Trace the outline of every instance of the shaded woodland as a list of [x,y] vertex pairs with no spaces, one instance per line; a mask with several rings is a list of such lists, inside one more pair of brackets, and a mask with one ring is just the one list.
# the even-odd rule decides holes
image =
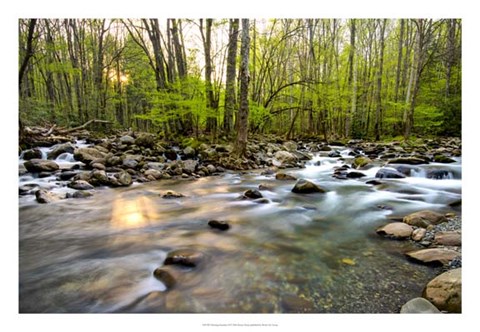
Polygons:
[[401,136],[406,139],[412,136],[461,136],[461,20],[457,19],[249,19],[172,19],[19,19],[19,108],[20,132],[26,126],[40,125],[49,127],[54,124],[67,128],[80,126],[90,120],[100,120],[110,123],[110,128],[124,130],[128,129],[158,133],[164,137],[201,136],[236,138],[238,150],[249,134],[275,134],[290,139],[308,136],[318,136],[325,139],[358,138],[374,140]]

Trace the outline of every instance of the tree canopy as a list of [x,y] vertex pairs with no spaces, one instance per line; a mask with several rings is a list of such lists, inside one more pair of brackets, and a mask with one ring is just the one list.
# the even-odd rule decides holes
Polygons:
[[[322,136],[327,140],[342,138],[380,139],[386,137],[420,135],[442,135],[459,136],[461,132],[461,19],[251,19],[240,24],[238,19],[172,19],[161,21],[157,19],[19,19],[19,111],[21,123],[31,125],[50,123],[73,127],[92,119],[110,120],[116,128],[159,132],[166,136],[207,134],[216,137],[222,135],[227,137],[239,132],[240,93],[247,90],[248,121],[244,123],[250,133],[281,135],[290,138],[312,135]],[[248,58],[241,61],[242,32],[248,28],[249,41]],[[241,89],[241,65],[247,63],[248,84]]]

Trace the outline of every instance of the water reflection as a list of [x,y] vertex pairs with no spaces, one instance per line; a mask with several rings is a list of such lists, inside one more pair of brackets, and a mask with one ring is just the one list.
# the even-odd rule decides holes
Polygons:
[[111,219],[110,222],[112,228],[119,229],[125,229],[145,227],[150,225],[155,217],[155,212],[153,208],[153,203],[151,199],[143,196],[131,197],[122,197],[120,194],[113,202]]

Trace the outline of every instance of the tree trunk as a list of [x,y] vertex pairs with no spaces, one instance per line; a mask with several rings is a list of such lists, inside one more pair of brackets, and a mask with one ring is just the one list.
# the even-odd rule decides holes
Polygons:
[[225,102],[225,108],[223,128],[226,134],[228,135],[232,132],[233,128],[233,114],[235,109],[236,99],[235,93],[236,87],[235,88],[236,72],[236,65],[237,47],[239,27],[239,19],[230,19],[230,29],[227,60],[226,79]]
[[19,70],[19,92],[21,92],[22,84],[25,73],[30,59],[34,54],[33,45],[33,37],[37,20],[38,19],[31,19],[29,20],[28,31],[27,42],[25,56],[23,59],[22,63]]
[[[212,82],[212,70],[211,47],[211,34],[213,22],[213,19],[206,19],[205,33],[204,35],[203,28],[203,19],[200,19],[200,29],[204,47],[205,65],[205,86],[206,100],[207,114],[216,114],[218,106],[214,94]],[[206,132],[215,134],[217,122],[216,116],[208,115],[207,120]]]
[[235,152],[237,156],[245,156],[246,154],[247,139],[248,133],[248,123],[249,107],[248,98],[249,76],[248,66],[249,64],[249,50],[250,46],[249,27],[249,19],[242,19],[242,40],[240,56],[241,56],[240,71],[240,106],[238,114],[238,131],[235,146]]
[[375,129],[375,139],[376,141],[380,140],[381,132],[382,110],[381,94],[382,90],[383,60],[384,62],[384,51],[385,29],[387,20],[385,18],[381,26],[380,41],[380,47],[379,64],[377,70],[377,79],[376,102],[376,106]]
[[345,134],[348,138],[351,134],[351,125],[352,119],[355,115],[356,109],[356,100],[357,88],[356,83],[357,75],[356,71],[355,54],[355,31],[356,33],[355,19],[352,19],[350,29],[350,42],[349,65],[349,72],[348,83],[351,87],[352,91],[350,112],[347,111],[347,115],[345,121]]

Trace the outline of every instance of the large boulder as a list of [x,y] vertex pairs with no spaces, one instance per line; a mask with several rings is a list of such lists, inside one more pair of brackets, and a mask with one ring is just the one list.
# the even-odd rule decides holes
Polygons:
[[447,218],[442,214],[433,211],[427,210],[416,212],[406,216],[403,218],[403,222],[413,226],[419,227],[426,228],[430,225],[436,225],[445,222],[447,222]]
[[453,313],[461,313],[461,291],[462,285],[461,268],[457,268],[443,273],[432,280],[427,284],[423,292],[423,297],[434,304],[438,309]]
[[90,177],[88,181],[91,184],[95,186],[109,185],[112,183],[111,182],[108,176],[104,170],[95,170],[90,173]]
[[305,194],[306,193],[314,193],[318,192],[320,193],[324,193],[327,191],[314,183],[306,180],[304,179],[299,179],[295,185],[292,190],[292,192],[297,193]]
[[352,167],[356,169],[360,169],[371,163],[372,161],[371,159],[365,156],[359,156],[355,158],[353,162]]
[[404,304],[401,308],[400,313],[408,314],[415,313],[440,313],[440,312],[437,307],[436,307],[430,302],[424,298],[419,297],[411,300]]
[[182,167],[183,171],[188,174],[194,174],[198,165],[198,161],[194,160],[185,160],[181,163],[183,164]]
[[196,153],[195,149],[189,146],[187,146],[183,151],[184,156],[187,158],[191,158],[195,157]]
[[296,162],[297,158],[293,153],[286,151],[277,151],[274,156],[275,160],[277,160],[281,166],[281,164],[290,164]]
[[400,222],[393,222],[381,227],[376,230],[377,234],[386,236],[395,239],[402,239],[409,238],[411,235],[413,231],[413,227],[404,223]]
[[73,153],[75,149],[74,145],[72,143],[68,142],[67,143],[61,144],[54,147],[53,150],[48,153],[47,158],[50,159],[55,159],[60,155],[64,153]]
[[59,169],[59,165],[55,162],[50,160],[36,159],[32,159],[25,162],[24,163],[25,168],[30,172],[38,173],[41,172],[51,172],[55,171]]
[[406,176],[402,173],[395,169],[391,168],[382,168],[378,170],[375,176],[377,178],[405,178]]
[[116,180],[117,181],[113,184],[116,186],[129,186],[131,185],[133,181],[131,175],[127,172],[123,172],[125,171],[117,173],[114,176]]
[[287,151],[292,152],[297,150],[298,148],[296,143],[292,141],[288,141],[284,143],[283,144],[283,145]]
[[104,158],[106,157],[106,154],[100,151],[95,148],[86,147],[84,148],[79,148],[74,151],[74,159],[82,162],[88,165],[88,164],[94,160]]
[[459,252],[453,250],[442,248],[430,248],[426,249],[422,249],[409,252],[406,253],[406,256],[414,261],[426,264],[431,264],[436,265],[441,264],[445,265],[454,259],[460,256]]
[[135,139],[132,136],[126,135],[119,138],[120,143],[127,145],[133,144],[135,143]]

